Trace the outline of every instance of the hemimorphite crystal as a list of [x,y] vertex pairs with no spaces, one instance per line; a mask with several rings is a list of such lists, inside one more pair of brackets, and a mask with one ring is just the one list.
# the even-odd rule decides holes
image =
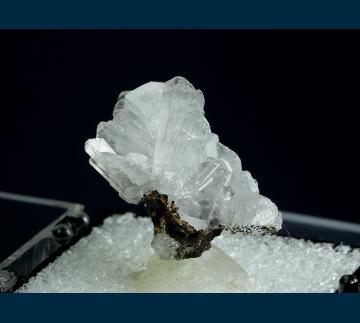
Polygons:
[[256,232],[267,230],[277,230],[281,228],[282,219],[275,204],[265,197],[259,194],[258,184],[247,171],[242,170],[241,161],[237,154],[219,142],[218,136],[211,132],[209,124],[204,116],[204,97],[202,92],[194,88],[192,84],[182,77],[176,77],[166,82],[149,82],[131,91],[121,93],[115,106],[112,120],[98,124],[96,139],[87,140],[85,148],[90,157],[90,162],[109,182],[126,202],[139,204],[145,195],[153,191],[168,195],[168,200],[174,202],[182,219],[197,229],[221,226],[235,231]]

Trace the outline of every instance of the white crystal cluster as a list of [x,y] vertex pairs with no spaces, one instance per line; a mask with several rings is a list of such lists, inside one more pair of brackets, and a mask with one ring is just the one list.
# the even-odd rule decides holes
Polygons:
[[[154,253],[150,245],[153,235],[153,227],[150,219],[137,217],[129,213],[123,215],[115,215],[107,218],[101,227],[94,228],[91,234],[81,240],[44,269],[19,290],[19,292],[109,292],[164,291],[243,292],[333,292],[337,289],[341,275],[354,273],[360,263],[360,249],[352,249],[344,244],[336,247],[329,243],[315,243],[308,241],[271,235],[261,237],[239,234],[234,235],[225,233],[215,239],[214,243],[217,248],[213,247],[199,258],[194,258],[180,261],[154,260]],[[219,248],[224,252],[219,255]]]
[[242,170],[241,162],[237,154],[219,142],[218,136],[211,132],[209,124],[204,116],[204,97],[201,91],[196,89],[183,77],[176,77],[166,82],[149,82],[131,91],[121,93],[114,109],[112,121],[102,122],[98,125],[96,138],[87,140],[85,148],[90,157],[90,163],[102,174],[127,202],[138,204],[146,193],[156,190],[161,194],[166,194],[170,201],[174,201],[180,215],[197,229],[203,229],[211,225],[220,225],[234,229],[246,227],[250,230],[264,228],[280,229],[282,221],[276,205],[267,198],[259,194],[257,182],[253,179],[248,171]]

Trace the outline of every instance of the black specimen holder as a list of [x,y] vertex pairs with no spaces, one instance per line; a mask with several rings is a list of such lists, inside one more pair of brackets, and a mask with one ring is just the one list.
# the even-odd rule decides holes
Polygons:
[[[81,238],[89,233],[91,229],[88,216],[84,211],[84,205],[47,199],[0,192],[0,208],[3,216],[7,217],[5,224],[10,227],[14,225],[13,235],[9,234],[10,228],[0,227],[0,292],[13,292]],[[337,244],[343,243],[355,247],[360,247],[360,224],[327,219],[287,212],[283,212],[284,228],[278,234],[311,240],[315,242],[331,242]],[[338,292],[360,292],[360,268],[354,272],[340,278]],[[15,252],[11,249],[19,248]]]
[[[14,291],[35,274],[90,231],[90,224],[88,215],[83,211],[84,205],[53,200],[0,192],[0,200],[2,212],[10,212],[11,218],[18,217],[20,212],[23,213],[25,210],[31,214],[21,214],[24,223],[17,223],[16,231],[22,230],[25,236],[29,234],[29,230],[25,230],[27,225],[26,220],[31,224],[31,217],[33,223],[49,223],[55,217],[53,221],[22,245],[16,251],[6,258],[0,264],[0,292],[10,292]],[[0,240],[4,247],[6,242]],[[4,230],[8,230],[11,228],[0,228]]]

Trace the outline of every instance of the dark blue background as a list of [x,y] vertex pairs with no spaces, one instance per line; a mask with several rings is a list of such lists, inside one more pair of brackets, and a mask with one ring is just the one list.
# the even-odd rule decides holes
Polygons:
[[146,1],[142,0],[131,1],[113,0],[92,1],[82,0],[56,0],[52,1],[42,0],[13,0],[11,1],[2,1],[0,5],[0,27],[13,28],[356,28],[360,28],[359,2],[355,0],[271,0],[254,0],[250,1],[228,0],[217,1],[209,0],[185,0],[174,2],[163,0]]
[[294,295],[280,294],[266,295],[262,294],[214,294],[210,295],[182,294],[128,294],[104,295],[84,294],[66,295],[62,294],[52,295],[38,295],[0,295],[1,317],[4,321],[24,322],[30,317],[38,322],[90,322],[203,322],[269,322],[278,321],[282,319],[293,322],[340,322],[352,319],[356,322],[356,311],[359,299],[358,295],[342,294],[333,295],[329,294],[318,295],[310,294],[298,294]]

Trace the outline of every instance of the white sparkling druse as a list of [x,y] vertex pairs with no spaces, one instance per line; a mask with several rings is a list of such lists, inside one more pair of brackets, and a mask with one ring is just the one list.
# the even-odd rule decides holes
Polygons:
[[183,77],[176,77],[167,82],[149,82],[131,91],[121,93],[115,106],[113,120],[99,123],[97,130],[97,138],[87,140],[85,148],[90,157],[90,163],[102,174],[127,202],[138,204],[146,193],[156,190],[161,194],[167,194],[170,201],[174,201],[180,215],[197,229],[206,228],[210,223],[232,228],[247,227],[253,226],[280,229],[282,220],[276,205],[267,198],[259,194],[257,183],[247,171],[243,171],[240,159],[235,152],[220,143],[217,135],[211,132],[210,127],[204,116],[204,97],[201,91],[196,89]]
[[260,237],[249,235],[224,233],[213,240],[213,246],[200,257],[178,261],[170,260],[161,260],[156,257],[150,243],[153,238],[153,226],[150,218],[137,217],[132,213],[107,217],[102,225],[93,229],[90,235],[86,236],[41,271],[18,291],[23,292],[145,292],[167,291],[176,292],[186,291],[191,292],[308,292],[335,292],[341,276],[355,271],[360,261],[360,249],[353,249],[345,245],[334,246],[328,243],[315,243],[308,241],[271,235]]

